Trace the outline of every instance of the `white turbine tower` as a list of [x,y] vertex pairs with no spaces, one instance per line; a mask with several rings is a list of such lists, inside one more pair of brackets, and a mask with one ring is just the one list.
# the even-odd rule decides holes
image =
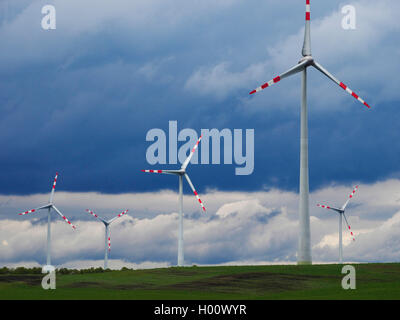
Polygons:
[[310,25],[310,0],[306,0],[306,12],[305,33],[302,52],[303,58],[299,61],[297,65],[254,90],[249,93],[253,94],[260,91],[278,82],[283,79],[300,72],[302,73],[302,77],[301,122],[300,147],[300,181],[299,186],[300,192],[299,215],[299,227],[300,227],[297,259],[299,264],[312,264],[310,236],[309,200],[308,140],[308,127],[307,104],[307,68],[311,66],[315,68],[334,82],[368,108],[371,108],[367,103],[351,90],[343,83],[338,80],[319,64],[314,59],[311,54]]
[[187,181],[198,201],[202,209],[206,212],[206,210],[202,202],[187,173],[186,174],[186,169],[203,136],[200,136],[196,144],[193,148],[190,154],[184,162],[179,170],[142,170],[142,172],[151,173],[157,173],[177,175],[179,178],[179,224],[178,247],[178,266],[184,266],[184,251],[183,228],[183,176]]
[[48,218],[47,241],[47,259],[46,264],[43,268],[43,271],[48,272],[54,271],[55,270],[54,266],[51,265],[51,208],[55,211],[62,217],[64,221],[71,225],[74,230],[77,227],[73,225],[55,206],[53,202],[54,194],[57,180],[58,176],[58,173],[56,173],[53,184],[48,204],[19,214],[20,215],[25,215],[31,213],[33,213],[39,210],[47,209],[48,211]]
[[319,207],[335,211],[339,213],[339,263],[342,264],[343,262],[343,251],[342,230],[343,230],[342,223],[342,218],[344,217],[346,224],[351,235],[353,237],[353,241],[355,241],[354,235],[349,224],[345,214],[345,210],[350,200],[358,189],[358,186],[355,186],[351,194],[350,194],[348,199],[341,208],[337,208],[326,205],[317,204]]
[[86,211],[96,218],[98,218],[105,226],[105,248],[104,265],[104,269],[105,271],[108,267],[108,252],[111,251],[111,246],[110,227],[111,223],[115,221],[118,218],[124,215],[129,211],[127,210],[119,214],[110,220],[106,220],[100,217],[92,211],[88,209],[86,209]]

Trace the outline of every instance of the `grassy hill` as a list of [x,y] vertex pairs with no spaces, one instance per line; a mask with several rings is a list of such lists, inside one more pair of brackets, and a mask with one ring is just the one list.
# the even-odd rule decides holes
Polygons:
[[104,271],[97,269],[84,272],[63,270],[57,273],[57,290],[43,290],[41,286],[41,278],[40,269],[32,270],[17,270],[11,271],[4,269],[0,274],[0,299],[183,299],[400,299],[400,262],[390,264],[362,264],[354,265],[356,269],[357,285],[357,290],[343,290],[341,286],[342,277],[340,265],[286,266],[243,266],[166,268],[162,269],[138,270]]

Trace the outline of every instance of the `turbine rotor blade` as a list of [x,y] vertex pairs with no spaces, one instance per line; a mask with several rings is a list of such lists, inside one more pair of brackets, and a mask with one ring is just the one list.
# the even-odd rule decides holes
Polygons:
[[301,62],[287,71],[262,85],[257,88],[249,93],[250,95],[260,91],[276,83],[285,78],[295,74],[303,70],[310,62],[308,59]]
[[101,221],[105,222],[105,220],[100,217],[91,210],[90,209],[86,209],[87,212],[96,218],[100,219]]
[[53,204],[52,206],[52,207],[64,220],[66,222],[74,229],[76,229],[76,226],[71,223]]
[[185,170],[194,154],[202,138],[202,134],[193,148],[190,154],[184,162],[181,167],[181,169]]
[[40,209],[31,209],[31,210],[20,213],[17,214],[20,215],[24,215],[35,212]]
[[344,84],[344,83],[340,81],[331,74],[323,67],[315,61],[314,60],[313,65],[314,67],[338,85],[348,93],[351,95],[365,106],[370,109],[371,107],[361,98],[354,92]]
[[350,194],[348,199],[343,206],[342,209],[343,211],[346,208],[349,202],[353,197],[355,193],[358,189],[358,185],[354,187],[352,193]]
[[46,205],[33,209],[31,209],[31,210],[20,213],[17,214],[19,215],[25,215],[31,213],[33,213],[39,210],[45,209],[50,207],[50,205]]
[[188,183],[192,190],[200,205],[204,212],[205,211],[206,211],[205,207],[202,202],[200,198],[191,181],[188,175],[185,173],[184,175]]
[[177,174],[181,172],[178,170],[141,170],[142,172],[149,173],[166,174]]
[[141,170],[142,172],[149,173],[163,173],[163,170]]
[[317,204],[318,207],[324,208],[326,209],[335,211],[340,213],[341,211],[340,209],[330,206],[321,204]]
[[129,210],[126,210],[122,212],[108,222],[110,224],[115,220],[120,217],[126,214]]
[[305,32],[303,46],[302,51],[302,55],[305,56],[311,56],[311,45],[310,26],[311,17],[310,10],[310,0],[306,0],[306,6],[305,25]]
[[53,182],[53,184],[50,197],[49,202],[52,203],[53,201],[55,189],[58,176],[58,172],[57,172]]
[[354,242],[355,240],[355,238],[350,226],[348,222],[345,214],[343,212],[343,216],[344,218],[349,231],[350,232],[353,239]]
[[17,214],[20,215],[24,215],[35,212],[37,209],[32,209],[30,210],[25,212],[19,213]]
[[321,204],[317,204],[317,206],[322,208],[327,209],[333,210],[330,206]]
[[96,218],[100,218],[96,215],[98,214],[96,214],[92,211],[88,209],[86,209],[87,212]]

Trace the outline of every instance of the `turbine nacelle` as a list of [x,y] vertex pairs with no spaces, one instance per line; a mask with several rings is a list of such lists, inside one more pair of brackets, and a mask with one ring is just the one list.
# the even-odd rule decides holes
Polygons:
[[181,169],[177,170],[163,170],[163,173],[172,174],[180,176],[182,176],[186,173],[186,169]]
[[86,209],[87,212],[96,218],[98,218],[105,226],[109,226],[111,224],[118,218],[126,214],[129,210],[126,210],[122,212],[113,218],[109,220],[106,220],[100,217],[93,211],[89,209]]
[[306,67],[313,64],[314,62],[314,58],[310,55],[306,55],[308,56],[304,56],[299,60],[298,64],[300,64],[306,61],[309,63],[306,66]]
[[54,205],[53,203],[49,203],[45,205],[36,209],[36,210],[49,209],[53,207]]
[[329,206],[323,205],[316,205],[322,208],[329,209],[334,211],[340,214],[344,214],[345,212],[345,210],[340,208],[337,208]]

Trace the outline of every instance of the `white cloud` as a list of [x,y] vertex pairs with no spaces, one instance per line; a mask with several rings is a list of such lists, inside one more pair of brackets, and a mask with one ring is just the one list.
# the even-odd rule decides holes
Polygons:
[[251,200],[247,200],[230,203],[223,205],[215,214],[221,218],[225,218],[231,215],[245,216],[249,217],[254,214],[261,213],[267,215],[271,214],[271,210],[265,208],[260,204],[258,199]]
[[[254,192],[222,192],[211,190],[201,196],[210,208],[206,214],[199,214],[199,208],[193,196],[185,196],[185,251],[187,263],[199,264],[244,263],[248,261],[263,261],[292,263],[296,258],[298,229],[297,214],[298,206],[296,193],[277,190]],[[56,205],[66,212],[71,212],[71,208],[86,207],[94,203],[100,212],[110,212],[111,208],[123,205],[130,209],[130,215],[119,219],[111,226],[111,260],[115,261],[114,267],[119,268],[123,265],[131,265],[135,268],[141,268],[148,264],[152,266],[166,266],[175,264],[176,258],[178,216],[176,212],[177,193],[169,191],[157,193],[114,195],[104,195],[92,193],[56,193]],[[400,189],[400,180],[389,180],[368,185],[361,185],[348,207],[347,216],[357,241],[352,241],[348,232],[344,229],[344,258],[352,261],[398,261],[400,257],[400,215],[397,194],[387,191]],[[86,213],[70,218],[79,227],[75,232],[57,216],[52,223],[53,245],[53,259],[58,265],[77,266],[89,266],[95,260],[94,266],[100,266],[104,252],[104,226]],[[42,264],[45,256],[46,232],[45,216],[38,213],[21,217],[1,220],[0,228],[3,244],[0,248],[0,260],[4,263],[15,263],[19,261],[35,261]],[[336,213],[315,207],[316,202],[323,201],[331,205],[340,206],[352,190],[352,186],[330,186],[312,193],[310,197],[313,259],[322,262],[332,262],[337,260],[337,235],[338,221]],[[43,195],[26,196],[11,196],[11,203],[25,206],[35,201],[41,203],[48,198]],[[0,200],[8,198],[1,195]]]

